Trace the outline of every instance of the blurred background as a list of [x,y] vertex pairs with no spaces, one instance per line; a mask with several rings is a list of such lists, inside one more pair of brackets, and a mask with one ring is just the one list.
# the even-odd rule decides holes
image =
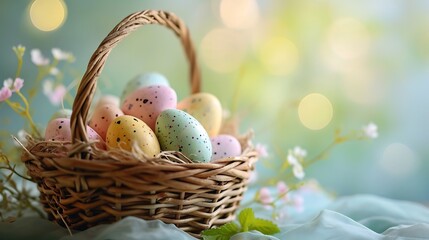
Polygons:
[[[269,157],[257,164],[260,183],[272,177],[284,178],[276,170],[285,159],[288,150],[298,145],[306,149],[310,158],[322,152],[333,140],[335,131],[340,130],[345,133],[360,129],[371,121],[378,125],[379,138],[369,141],[351,141],[335,147],[326,160],[315,163],[305,170],[307,179],[316,178],[325,189],[340,195],[370,193],[393,198],[429,202],[429,98],[427,93],[429,89],[429,1],[345,0],[214,0],[210,1],[188,0],[175,1],[101,0],[83,1],[41,0],[29,1],[1,0],[0,5],[0,81],[15,76],[17,61],[11,47],[21,44],[27,48],[22,76],[26,80],[23,91],[26,95],[33,85],[42,83],[35,81],[39,69],[31,62],[30,49],[40,49],[44,56],[52,59],[51,48],[57,48],[74,53],[76,62],[61,66],[62,75],[45,77],[60,80],[66,86],[83,75],[90,56],[109,31],[128,14],[145,9],[159,9],[172,11],[187,23],[198,54],[203,76],[203,90],[217,95],[226,109],[242,117],[241,132],[254,128],[257,142],[267,146]],[[189,94],[188,67],[181,45],[172,32],[158,26],[148,26],[133,33],[113,50],[99,80],[99,93],[119,95],[126,82],[138,74],[150,71],[158,71],[167,77],[180,99]],[[0,104],[0,129],[2,148],[7,149],[11,142],[10,134],[16,134],[24,125],[24,121],[5,104]],[[40,91],[31,102],[34,119],[42,129],[50,117],[62,105],[54,104]],[[72,99],[65,99],[64,106],[71,109]],[[74,96],[75,88],[69,92]]]

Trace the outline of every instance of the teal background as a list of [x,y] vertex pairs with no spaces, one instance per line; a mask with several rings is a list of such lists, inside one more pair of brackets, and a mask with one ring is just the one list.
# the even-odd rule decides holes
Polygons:
[[[374,1],[304,0],[289,1],[272,0],[258,2],[260,18],[252,34],[246,35],[248,30],[231,30],[248,37],[240,38],[244,52],[238,67],[226,73],[216,72],[200,58],[203,80],[203,90],[217,95],[226,108],[233,106],[233,99],[237,98],[237,111],[242,117],[241,131],[253,128],[256,134],[256,141],[267,145],[270,156],[257,164],[260,182],[277,174],[275,167],[286,159],[277,154],[275,149],[280,149],[284,152],[296,145],[307,149],[310,157],[318,154],[331,142],[335,130],[339,128],[347,132],[373,121],[379,126],[380,137],[372,141],[348,142],[334,149],[327,160],[317,163],[306,170],[306,178],[315,178],[328,190],[343,195],[358,193],[370,193],[393,198],[427,202],[429,198],[428,151],[429,129],[428,65],[429,61],[429,26],[429,1]],[[180,1],[95,0],[91,1],[78,0],[65,2],[68,9],[67,19],[62,27],[52,32],[42,32],[33,27],[28,16],[29,1],[2,0],[0,4],[0,81],[15,75],[16,61],[11,47],[20,44],[26,46],[27,50],[22,75],[26,82],[23,91],[25,93],[38,71],[30,60],[30,49],[40,48],[45,55],[50,57],[50,49],[56,47],[73,52],[77,61],[70,66],[78,75],[82,75],[90,57],[100,42],[119,21],[130,13],[145,9],[161,9],[174,12],[188,24],[197,52],[201,53],[201,43],[206,35],[215,28],[225,28],[219,13],[219,1],[184,0]],[[126,82],[137,74],[149,71],[157,71],[165,75],[181,99],[189,93],[187,64],[180,43],[171,32],[156,26],[149,26],[135,32],[112,51],[100,79],[99,89],[103,93],[119,95]],[[334,70],[326,60],[325,52],[330,50],[325,43],[330,28],[337,19],[345,17],[357,18],[366,29],[370,40],[366,56],[357,63],[359,76],[346,71],[347,64]],[[291,73],[281,76],[270,73],[261,63],[260,54],[265,40],[282,35],[294,43],[299,53],[298,65]],[[298,119],[297,102],[306,95],[313,92],[322,93],[331,100],[334,110],[332,122],[324,129],[315,131],[305,128]],[[411,164],[412,169],[404,174],[393,174],[383,167],[383,155],[387,147],[395,142],[406,145],[410,151],[406,154],[400,154],[392,164]],[[15,134],[25,123],[4,104],[0,104],[0,129],[2,142],[10,142],[9,134]],[[31,104],[35,121],[42,127],[59,107],[52,106],[43,94],[39,94]],[[345,87],[351,81],[369,81],[370,85],[362,87],[356,82],[356,90]],[[359,101],[351,98],[350,91],[364,95]],[[70,83],[73,79],[68,74],[63,82]],[[239,83],[238,94],[233,93]]]

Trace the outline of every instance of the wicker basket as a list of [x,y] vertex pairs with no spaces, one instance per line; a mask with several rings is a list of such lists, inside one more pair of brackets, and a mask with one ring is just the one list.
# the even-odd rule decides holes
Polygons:
[[97,79],[111,50],[124,38],[139,27],[148,24],[160,24],[172,30],[180,38],[190,65],[190,80],[192,94],[200,91],[200,75],[192,43],[187,29],[181,20],[171,13],[161,11],[148,10],[132,14],[121,21],[107,36],[93,54],[80,84],[73,105],[73,114],[71,118],[72,142],[56,142],[31,139],[24,152],[22,159],[28,169],[29,174],[37,183],[40,194],[40,200],[50,219],[64,226],[74,229],[82,230],[99,224],[115,222],[127,216],[135,216],[146,220],[159,219],[166,223],[171,223],[198,238],[202,230],[234,220],[236,210],[239,206],[243,194],[246,190],[250,172],[253,170],[253,164],[257,159],[257,155],[251,145],[248,137],[239,138],[244,150],[242,155],[234,158],[222,159],[209,163],[187,163],[178,152],[161,153],[157,158],[148,159],[138,151],[126,152],[114,150],[106,151],[98,149],[88,139],[86,131],[87,116],[96,87]]

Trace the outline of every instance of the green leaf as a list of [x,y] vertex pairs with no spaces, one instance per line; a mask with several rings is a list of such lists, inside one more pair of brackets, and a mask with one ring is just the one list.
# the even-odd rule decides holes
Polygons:
[[252,209],[250,208],[246,208],[241,211],[238,217],[238,219],[240,223],[242,228],[241,228],[243,232],[247,232],[255,219],[254,213]]
[[257,218],[256,217],[249,228],[249,230],[256,230],[264,234],[269,235],[271,235],[280,232],[280,230],[276,224],[268,220]]
[[239,232],[239,227],[236,223],[232,222],[229,222],[217,228],[210,229],[202,231],[202,235],[204,240],[229,240],[231,237]]

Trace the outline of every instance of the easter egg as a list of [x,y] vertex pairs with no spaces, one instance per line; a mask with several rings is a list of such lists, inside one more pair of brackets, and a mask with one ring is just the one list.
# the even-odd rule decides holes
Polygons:
[[164,111],[158,116],[156,124],[156,132],[162,151],[178,151],[180,152],[194,162],[209,162],[212,154],[212,148],[208,134],[200,123],[193,117],[187,113],[176,109],[169,109]]
[[150,86],[138,89],[133,92],[126,97],[122,106],[122,111],[127,115],[131,115],[136,117],[145,122],[151,129],[155,130],[155,123],[158,116],[161,112],[167,109],[176,108],[177,104],[177,96],[175,91],[171,88],[167,86],[159,85]]
[[151,73],[147,73],[138,75],[128,82],[125,87],[121,95],[120,101],[122,105],[128,95],[133,92],[137,89],[154,85],[159,85],[170,86],[168,80],[162,75],[158,73],[154,72],[149,72]]
[[240,155],[241,153],[241,146],[238,140],[234,137],[230,135],[219,135],[212,138],[211,137],[212,150],[212,154],[211,161],[215,160],[220,159],[231,157],[236,157]]
[[132,116],[127,115],[123,115],[116,118],[112,121],[108,128],[106,138],[106,142],[109,149],[115,148],[130,151],[132,150],[133,146],[137,146],[149,157],[154,157],[160,153],[160,147],[157,138],[155,134],[144,122],[137,118]]
[[[65,141],[70,142],[72,137],[70,126],[70,119],[64,118],[58,118],[50,121],[47,126],[45,132],[45,140],[48,141]],[[105,149],[105,144],[103,140],[91,127],[87,126],[87,134],[90,141],[97,141],[96,146],[101,149]]]
[[54,119],[61,118],[66,118],[70,119],[71,118],[72,110],[70,109],[61,109],[59,110],[53,114],[51,118],[50,117],[50,121]]
[[111,122],[117,117],[124,115],[120,108],[115,105],[109,104],[106,104],[102,105],[97,105],[92,115],[89,125],[91,127],[104,139],[106,139],[107,130]]
[[209,93],[198,93],[190,96],[186,98],[179,102],[177,108],[184,111],[188,113],[197,119],[203,126],[211,137],[216,136],[219,132],[221,126],[222,118],[222,107],[219,100],[213,95]]
[[113,95],[104,95],[100,97],[98,101],[97,100],[96,108],[101,105],[110,104],[119,107],[120,105],[120,101],[118,97]]

